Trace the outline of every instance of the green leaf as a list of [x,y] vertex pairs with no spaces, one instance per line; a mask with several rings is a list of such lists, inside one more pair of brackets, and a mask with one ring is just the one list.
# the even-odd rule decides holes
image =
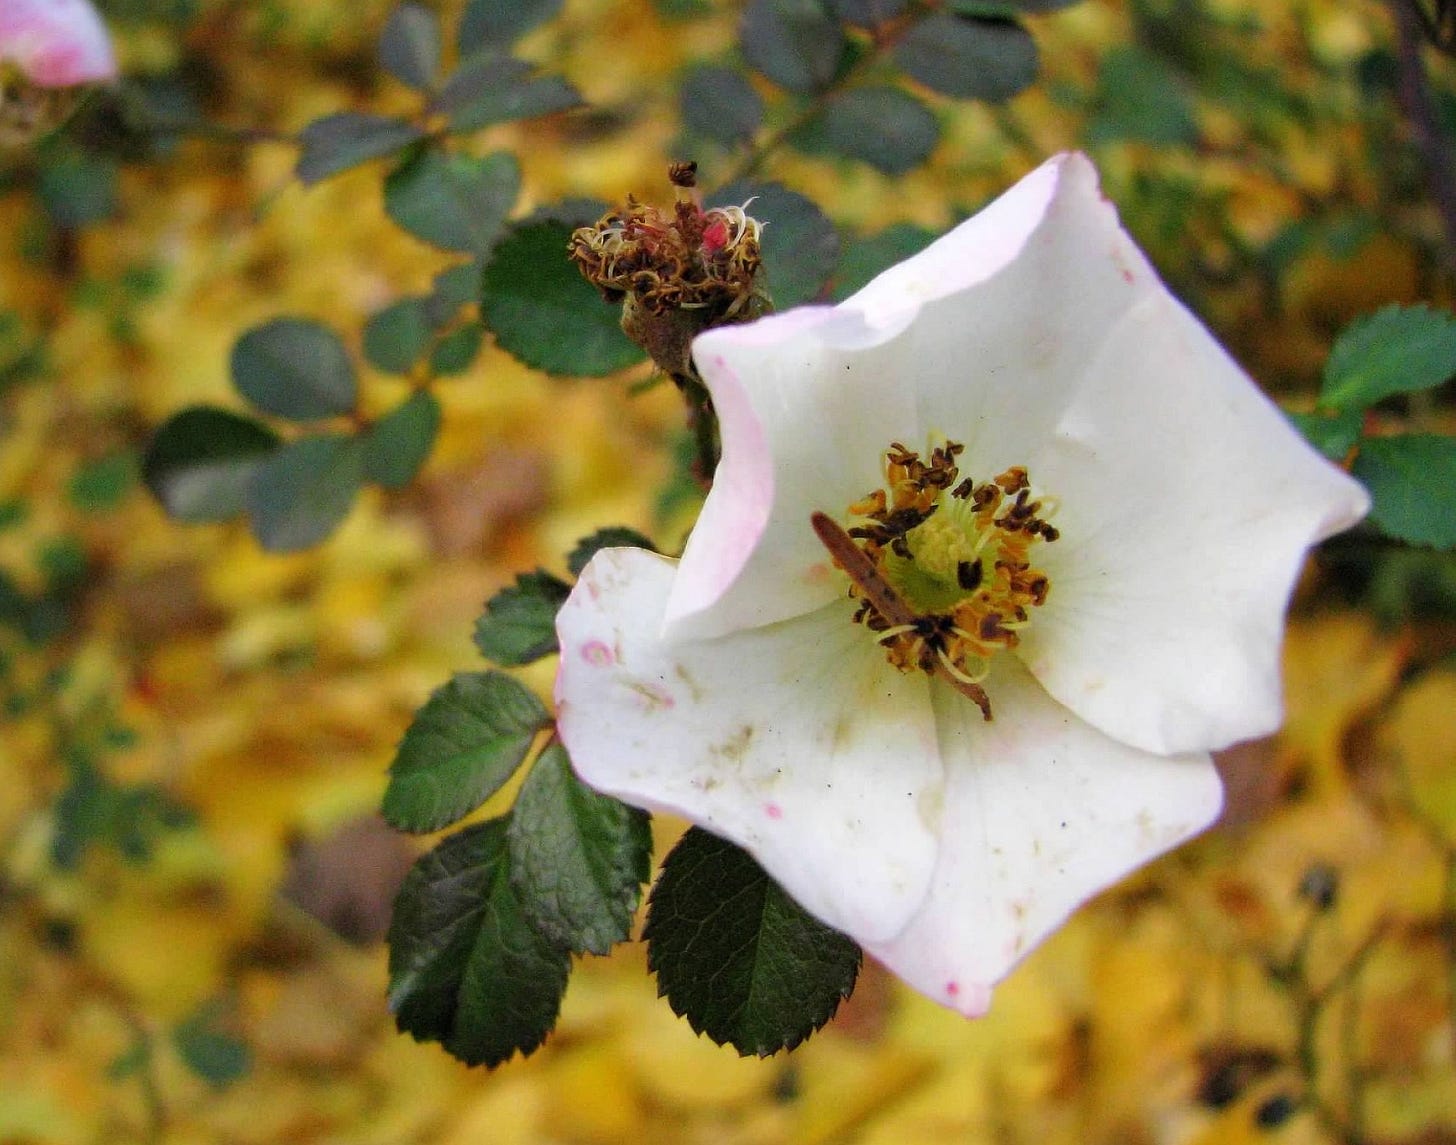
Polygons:
[[244,1077],[251,1067],[251,1056],[248,1046],[238,1038],[226,1032],[220,1025],[224,1010],[216,1002],[202,1005],[194,1014],[174,1028],[172,1032],[173,1045],[183,1061],[193,1073],[217,1089],[225,1088]]
[[845,299],[866,285],[881,272],[921,251],[935,239],[936,233],[911,223],[898,223],[874,235],[852,239],[845,247],[834,277],[832,297],[837,301]]
[[1029,87],[1037,76],[1038,58],[1035,44],[1029,33],[1015,21],[979,19],[947,14],[935,14],[913,25],[894,48],[894,60],[909,76],[943,95],[1001,103]]
[[513,155],[503,151],[482,158],[424,150],[390,173],[385,182],[386,213],[400,226],[425,241],[443,249],[480,253],[488,251],[499,234],[519,192],[520,174]]
[[305,319],[282,316],[245,332],[232,347],[231,374],[237,391],[259,410],[293,420],[310,420],[350,414],[355,408],[357,389],[354,367],[340,338],[325,325]]
[[609,526],[596,531],[578,542],[567,558],[568,568],[573,576],[579,576],[595,553],[603,548],[616,547],[634,547],[656,552],[655,547],[650,539],[634,529],[621,526]]
[[137,478],[138,459],[132,450],[121,450],[106,455],[88,463],[71,477],[67,487],[67,496],[71,503],[82,510],[94,512],[115,508],[132,488]]
[[413,3],[402,3],[392,11],[382,32],[379,44],[379,59],[384,69],[404,83],[417,89],[428,89],[433,85],[439,65],[441,45],[438,17],[430,10]]
[[118,200],[118,166],[113,159],[73,152],[67,152],[43,163],[39,172],[37,190],[46,213],[56,226],[64,228],[78,228],[111,217],[116,211]]
[[771,880],[747,852],[696,827],[690,829],[668,855],[652,893],[644,936],[648,944],[649,965],[674,1012],[719,1044],[731,1044],[740,1054],[765,1056],[798,1044],[827,1021],[853,989],[861,957],[857,944],[808,915]]
[[612,945],[627,939],[641,890],[651,873],[652,841],[649,818],[644,812],[589,789],[576,778],[564,747],[553,742],[533,766],[517,797],[508,832],[512,878],[521,904],[539,932],[558,947],[578,953],[606,954]]
[[1392,437],[1363,439],[1353,466],[1353,474],[1369,488],[1373,501],[1370,519],[1387,534],[1409,543],[1443,549],[1456,548],[1456,437],[1411,434]]
[[[644,353],[621,332],[618,309],[604,304],[599,293],[584,279],[564,253],[575,226],[556,220],[521,223],[508,229],[505,237],[496,245],[482,275],[481,316],[502,348],[528,366],[558,375],[601,376],[641,361]],[[582,225],[595,221],[584,217]]]
[[570,586],[543,570],[518,575],[515,585],[499,591],[487,604],[485,612],[477,622],[474,635],[475,645],[487,659],[503,666],[517,666],[531,663],[557,651],[555,620],[557,613],[569,594]]
[[476,809],[505,783],[525,759],[538,732],[550,721],[540,701],[520,683],[500,672],[460,673],[434,692],[407,729],[392,765],[382,808],[386,820],[401,830],[423,833],[442,829]]
[[1159,55],[1138,46],[1117,46],[1107,52],[1100,63],[1097,87],[1099,105],[1087,127],[1087,138],[1093,142],[1130,140],[1169,145],[1193,142],[1199,137],[1199,129],[1185,79]]
[[940,137],[939,120],[922,102],[909,93],[890,86],[862,86],[840,93],[828,101],[822,114],[793,135],[794,145],[811,154],[836,154],[865,162],[886,174],[899,175],[916,168],[929,157]]
[[467,370],[476,358],[483,343],[483,332],[479,323],[471,322],[443,337],[436,345],[431,355],[430,364],[431,374],[438,376],[455,376]]
[[751,215],[766,224],[761,241],[767,283],[777,308],[781,310],[817,299],[839,256],[839,236],[833,224],[813,201],[776,183],[761,183],[741,179],[721,188],[711,196],[711,205],[740,205],[752,197]]
[[1436,387],[1456,374],[1456,315],[1426,307],[1391,305],[1351,323],[1336,340],[1325,366],[1319,405],[1337,410],[1364,409],[1389,396]]
[[423,138],[423,132],[412,124],[392,117],[354,112],[340,112],[326,115],[306,125],[300,135],[300,153],[295,173],[303,184],[312,185],[326,178],[375,158],[394,154]]
[[562,0],[470,0],[462,16],[457,35],[459,54],[464,57],[483,49],[505,49],[527,32],[557,15],[562,5]]
[[364,443],[359,437],[332,434],[301,438],[281,447],[260,463],[249,480],[246,499],[252,530],[262,548],[276,552],[294,551],[320,543],[334,531],[348,513],[364,479]]
[[831,0],[831,6],[837,18],[843,22],[865,28],[874,28],[885,24],[901,15],[907,6],[906,0]]
[[363,348],[366,359],[377,368],[387,373],[407,374],[424,354],[433,337],[433,326],[429,319],[429,308],[425,296],[402,298],[370,316],[365,325],[363,335]]
[[160,427],[149,444],[142,461],[142,480],[166,512],[175,519],[193,523],[225,520],[244,510],[247,486],[259,464],[280,446],[280,439],[271,429],[257,422],[222,409],[196,405],[178,412]]
[[682,121],[689,132],[728,147],[750,139],[763,123],[764,101],[742,72],[728,67],[703,65],[694,68],[683,79],[679,94],[679,104]]
[[421,390],[416,392],[374,424],[364,437],[364,474],[367,479],[389,489],[400,488],[412,480],[429,455],[435,441],[441,418],[441,409],[438,401],[429,391]]
[[1364,412],[1358,408],[1343,413],[1328,415],[1320,411],[1308,413],[1286,412],[1293,424],[1312,445],[1328,458],[1337,461],[1343,460],[1358,440],[1364,420]]
[[447,81],[430,105],[431,112],[448,114],[452,133],[465,133],[475,131],[492,124],[535,117],[580,106],[583,102],[579,92],[568,82],[558,76],[536,76],[531,65],[511,57],[482,53],[465,62]]
[[809,94],[825,89],[832,83],[845,56],[847,44],[842,28],[818,0],[750,0],[740,26],[740,42],[745,59],[757,71],[793,93]]
[[418,860],[406,878],[397,899],[389,935],[390,1004],[399,1029],[419,1040],[436,1040],[466,1064],[496,1066],[518,1051],[527,1054],[539,1046],[556,1022],[570,966],[570,955],[534,930],[518,899],[510,877],[506,819],[495,819],[460,830]]

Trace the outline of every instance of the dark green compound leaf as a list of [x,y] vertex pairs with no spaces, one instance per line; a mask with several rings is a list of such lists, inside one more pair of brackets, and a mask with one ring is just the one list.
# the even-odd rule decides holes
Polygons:
[[470,322],[440,339],[432,352],[430,360],[430,371],[432,375],[444,377],[458,375],[468,369],[478,355],[483,342],[483,330],[477,322]]
[[325,540],[339,525],[350,510],[364,479],[364,441],[359,437],[331,434],[301,438],[289,443],[262,460],[253,473],[247,487],[246,505],[253,534],[264,549],[275,552],[289,552],[309,547]]
[[363,335],[364,357],[377,368],[387,373],[407,374],[424,355],[433,339],[434,330],[427,298],[422,296],[402,298],[370,316],[365,325]]
[[846,52],[847,44],[842,28],[821,0],[750,0],[740,27],[740,42],[745,59],[754,69],[788,90],[809,95],[828,87],[835,77]]
[[655,546],[646,536],[631,528],[620,526],[610,526],[599,530],[580,540],[567,557],[568,568],[573,576],[579,576],[595,553],[603,548],[620,547],[634,547],[656,552]]
[[487,603],[485,611],[476,624],[473,640],[484,657],[503,666],[517,666],[531,663],[557,651],[558,646],[555,628],[556,615],[569,594],[571,586],[540,569],[518,576],[514,585],[500,591]]
[[483,49],[504,50],[527,32],[557,15],[562,7],[562,0],[470,0],[461,19],[457,35],[458,50],[462,58]]
[[179,1056],[192,1072],[216,1089],[223,1089],[244,1077],[251,1067],[251,1053],[246,1043],[226,1030],[224,1022],[225,1009],[214,1001],[204,1005],[172,1030],[172,1042]]
[[667,857],[653,891],[644,936],[648,944],[649,967],[658,977],[659,991],[695,1031],[747,1054],[767,1055],[797,1045],[827,1021],[853,989],[862,953],[852,940],[817,921],[786,895],[745,851],[698,828],[691,828]]
[[1456,315],[1426,307],[1391,305],[1352,323],[1338,336],[1325,366],[1319,405],[1335,409],[1364,409],[1391,395],[1429,389],[1456,376]]
[[1327,415],[1320,411],[1305,413],[1288,412],[1287,416],[1306,439],[1325,456],[1336,461],[1343,460],[1358,440],[1364,420],[1364,412],[1358,408],[1342,413]]
[[[484,324],[493,333],[500,347],[528,366],[558,375],[602,376],[641,361],[645,354],[619,328],[620,309],[603,303],[600,293],[584,279],[564,253],[575,225],[545,220],[514,225],[495,247],[482,275],[481,313]],[[581,219],[581,225],[596,221],[593,217]]]
[[479,253],[487,252],[498,236],[519,192],[520,176],[514,156],[502,151],[482,158],[424,150],[390,173],[385,182],[385,204],[387,213],[399,226],[425,241],[443,249]]
[[833,224],[813,201],[778,184],[740,180],[721,188],[712,195],[712,206],[742,205],[752,197],[749,213],[765,224],[761,242],[767,283],[777,309],[783,309],[817,299],[839,257],[839,236]]
[[702,65],[690,70],[680,86],[679,103],[682,121],[689,132],[727,147],[746,141],[756,133],[763,121],[764,105],[761,97],[741,71],[716,65]]
[[301,318],[285,317],[274,319],[244,333],[233,346],[231,357],[232,380],[239,393],[261,411],[295,420],[313,420],[352,413],[358,395],[354,367],[340,338],[329,328],[317,322]]
[[476,809],[508,780],[526,757],[538,732],[550,721],[540,701],[520,683],[498,671],[460,673],[434,692],[407,730],[393,762],[382,808],[386,820],[401,830],[418,833],[431,832],[450,825]]
[[902,223],[893,225],[874,235],[856,238],[846,244],[835,274],[832,295],[836,301],[843,300],[867,284],[881,272],[924,249],[937,237],[934,232],[911,223]]
[[429,107],[432,112],[447,114],[453,133],[471,132],[493,124],[535,117],[581,106],[582,96],[570,83],[558,76],[538,76],[530,64],[512,57],[484,52],[465,62],[446,82]]
[[435,13],[416,3],[402,3],[392,11],[382,32],[379,44],[379,56],[382,67],[402,82],[417,89],[429,89],[433,84],[439,68],[441,45],[439,21]]
[[887,86],[863,86],[838,94],[828,101],[822,113],[793,136],[795,145],[808,153],[838,155],[866,162],[886,174],[899,175],[916,168],[929,157],[940,137],[939,120],[918,98],[898,88]]
[[1456,437],[1412,434],[1363,440],[1353,466],[1353,475],[1368,487],[1372,497],[1371,520],[1387,534],[1409,543],[1441,549],[1456,548]]
[[161,426],[152,439],[142,461],[143,482],[171,518],[192,523],[230,519],[244,509],[248,484],[259,464],[282,444],[277,434],[263,424],[222,409],[198,405],[180,411]]
[[522,787],[513,809],[508,834],[513,882],[520,902],[537,930],[556,946],[578,953],[606,954],[612,945],[627,939],[641,890],[651,873],[652,841],[649,818],[644,812],[589,789],[576,778],[564,747],[555,742],[540,755]]
[[937,13],[914,25],[894,48],[894,60],[909,76],[942,95],[1001,103],[1029,87],[1036,78],[1039,57],[1031,35],[1015,21],[983,19]]
[[301,149],[295,173],[304,185],[312,185],[328,177],[376,158],[394,154],[423,139],[423,132],[412,124],[392,117],[356,112],[340,112],[326,115],[309,123],[300,134]]
[[412,480],[429,455],[436,438],[441,419],[441,409],[438,401],[429,391],[421,390],[416,392],[374,424],[364,437],[364,469],[366,478],[386,488],[398,489]]
[[494,1066],[538,1048],[556,1022],[570,967],[570,955],[537,932],[521,906],[510,877],[506,819],[495,819],[460,830],[415,862],[396,900],[389,936],[390,1003],[399,1029],[419,1040],[439,1041],[448,1052],[466,1064]]

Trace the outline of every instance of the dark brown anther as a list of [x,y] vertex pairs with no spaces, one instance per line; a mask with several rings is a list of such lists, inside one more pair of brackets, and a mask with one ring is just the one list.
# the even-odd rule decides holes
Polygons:
[[984,571],[982,562],[978,559],[972,562],[960,561],[957,565],[957,583],[962,590],[968,592],[974,591],[981,583]]
[[690,189],[696,187],[696,176],[698,165],[695,161],[680,161],[669,164],[668,173],[669,179],[674,186],[686,189]]

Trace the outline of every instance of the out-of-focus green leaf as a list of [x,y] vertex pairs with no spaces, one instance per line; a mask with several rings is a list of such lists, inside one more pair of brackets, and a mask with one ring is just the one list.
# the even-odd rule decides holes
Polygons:
[[820,0],[750,0],[740,25],[740,40],[744,57],[753,68],[789,91],[806,94],[825,89],[835,77],[847,46],[843,30]]
[[513,155],[503,151],[481,158],[426,149],[389,174],[385,183],[385,204],[388,214],[399,226],[437,247],[479,254],[487,252],[500,233],[518,195],[520,180],[519,170]]
[[280,439],[271,429],[253,420],[225,410],[198,405],[178,412],[159,428],[149,444],[142,462],[142,480],[170,516],[185,522],[221,521],[243,511],[248,483],[259,464],[279,447]]
[[231,355],[231,373],[236,390],[259,410],[293,420],[311,420],[347,414],[354,410],[357,394],[355,371],[342,342],[331,329],[315,321],[291,317],[273,319],[244,333],[235,343]]
[[1037,76],[1038,54],[1030,34],[1015,21],[972,18],[941,13],[916,23],[894,48],[894,59],[909,76],[944,95],[1001,103],[1029,87]]
[[375,158],[395,154],[424,137],[419,128],[396,118],[357,112],[339,112],[326,115],[309,123],[300,134],[301,149],[295,174],[306,186]]
[[727,147],[751,138],[762,124],[764,107],[762,99],[741,71],[730,68],[703,64],[691,70],[682,81],[679,96],[680,113],[684,126],[694,134]]
[[334,434],[301,438],[277,449],[256,467],[247,486],[247,508],[253,533],[264,549],[277,552],[295,551],[322,542],[334,531],[348,513],[364,479],[364,446],[361,438]]
[[462,58],[484,49],[505,49],[527,32],[557,15],[562,5],[562,0],[469,0],[460,22],[457,38],[458,49]]
[[370,316],[363,330],[363,347],[365,358],[378,369],[395,374],[407,374],[421,358],[429,346],[434,333],[426,297],[405,297]]
[[937,237],[934,232],[910,223],[898,223],[874,235],[855,238],[846,243],[833,281],[833,297],[836,301],[843,300],[867,284],[881,272],[924,249]]
[[226,1030],[222,1024],[223,1008],[212,1002],[203,1006],[172,1030],[172,1040],[178,1054],[191,1071],[216,1089],[223,1089],[244,1077],[251,1067],[251,1053],[246,1043]]
[[66,152],[47,159],[40,168],[37,188],[42,204],[53,223],[60,227],[77,228],[111,217],[116,211],[118,200],[118,166],[112,159],[75,152]]
[[417,89],[428,89],[433,85],[439,65],[441,45],[439,21],[434,12],[418,4],[405,2],[393,9],[381,34],[379,45],[380,62],[384,69],[402,82]]
[[1362,411],[1358,409],[1330,416],[1318,411],[1307,413],[1288,412],[1287,416],[1311,444],[1328,458],[1338,461],[1344,459],[1359,437],[1364,419]]
[[888,86],[860,86],[836,95],[827,102],[822,114],[794,135],[795,145],[808,152],[836,154],[866,162],[886,174],[897,175],[912,170],[927,159],[938,141],[940,131],[937,118],[920,100],[899,88]]
[[445,335],[436,345],[431,355],[430,368],[433,375],[444,377],[460,374],[469,368],[477,356],[483,342],[482,327],[477,323],[471,322]]
[[419,390],[376,422],[364,437],[364,469],[366,478],[390,489],[402,487],[412,479],[427,459],[435,441],[441,418],[439,401],[429,391]]
[[464,63],[445,83],[431,105],[431,110],[449,116],[451,132],[462,133],[478,130],[491,124],[535,117],[580,106],[583,102],[580,94],[570,83],[558,76],[537,76],[529,64],[511,57],[482,53]]
[[1199,130],[1184,78],[1157,55],[1135,45],[1112,48],[1101,60],[1098,82],[1098,106],[1087,128],[1087,138],[1093,142],[1132,140],[1169,145],[1192,142],[1198,138]]

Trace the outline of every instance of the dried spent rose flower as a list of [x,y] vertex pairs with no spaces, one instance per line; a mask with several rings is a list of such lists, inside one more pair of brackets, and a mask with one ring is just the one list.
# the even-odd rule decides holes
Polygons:
[[759,222],[747,214],[745,207],[703,208],[695,189],[694,164],[673,164],[669,174],[680,195],[671,213],[629,198],[625,206],[608,212],[595,225],[575,230],[567,251],[586,279],[599,288],[608,302],[623,304],[622,328],[667,373],[677,379],[692,376],[691,345],[693,337],[711,327],[756,319],[769,309],[763,285]]
[[1364,489],[1313,451],[1156,275],[1100,194],[1091,162],[1074,153],[1050,160],[973,218],[835,307],[808,307],[700,335],[692,351],[721,421],[722,463],[680,563],[637,549],[603,549],[587,566],[557,619],[561,658],[556,685],[559,731],[583,780],[632,804],[675,812],[743,846],[809,912],[852,937],[920,992],[969,1016],[986,1011],[992,987],[1081,902],[1205,827],[1219,812],[1221,789],[1208,752],[1272,730],[1281,720],[1279,657],[1287,601],[1309,545],[1357,521],[1369,507]]

